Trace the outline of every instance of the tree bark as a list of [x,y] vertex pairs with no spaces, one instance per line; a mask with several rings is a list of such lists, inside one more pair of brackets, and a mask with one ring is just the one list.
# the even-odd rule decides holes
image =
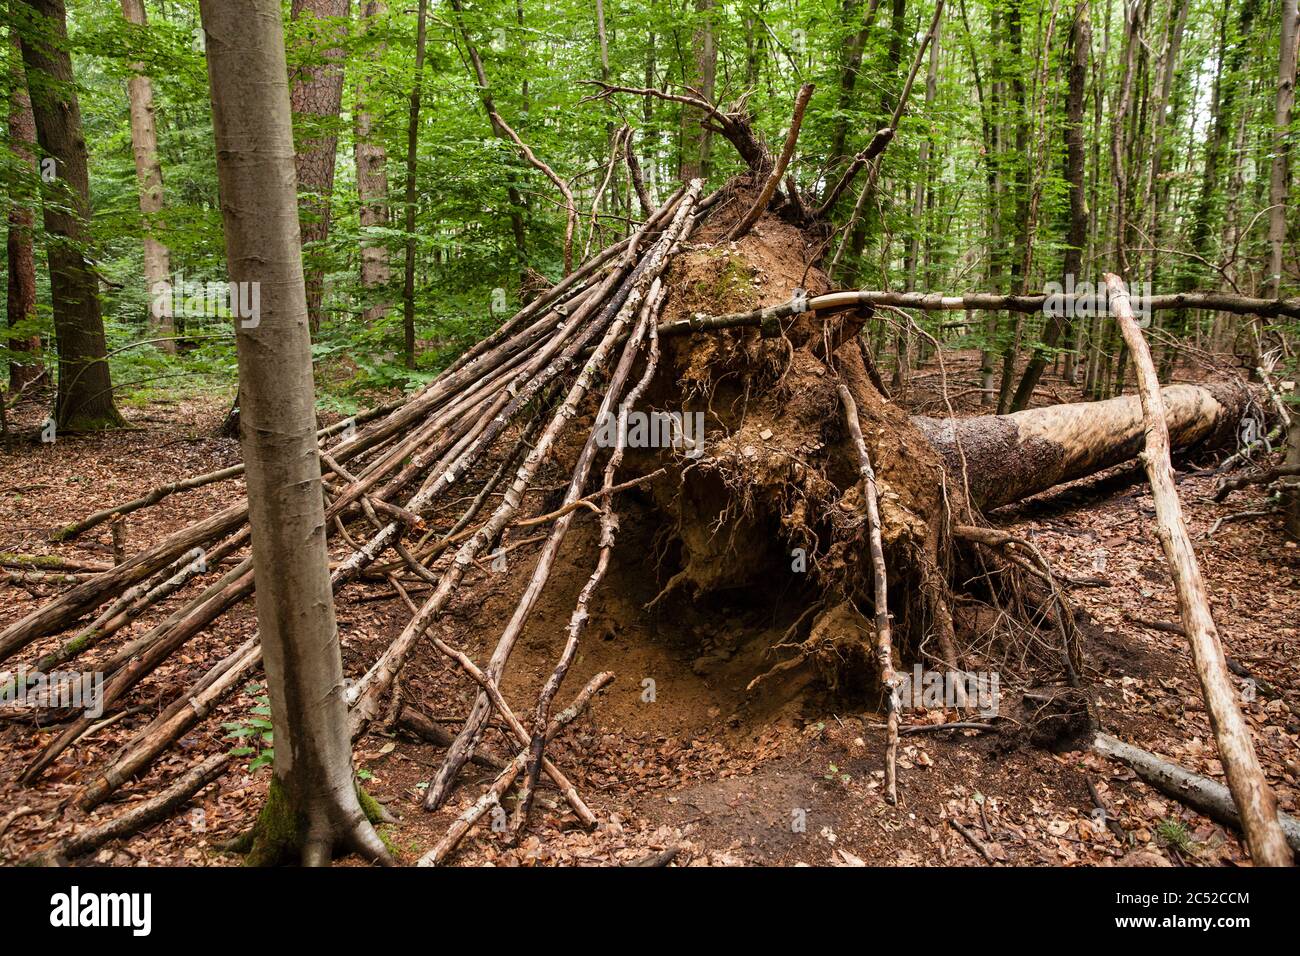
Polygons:
[[63,0],[23,0],[34,16],[20,36],[38,142],[43,153],[42,174],[52,173],[57,192],[43,205],[55,332],[59,362],[56,419],[59,431],[99,430],[125,424],[114,403],[96,275],[86,255],[91,242],[87,153],[66,30],[66,12]]
[[268,864],[297,851],[305,865],[327,865],[334,849],[352,848],[377,861],[389,857],[363,812],[352,770],[341,658],[332,599],[315,423],[310,341],[294,180],[292,122],[280,0],[202,0],[200,10],[205,33],[230,281],[259,283],[261,311],[257,324],[237,323],[236,334],[241,390],[241,441],[246,472],[258,619],[275,734],[274,777],[256,828],[250,863]]
[[[1085,86],[1091,40],[1087,1],[1083,0],[1077,5],[1069,36],[1071,58],[1069,70],[1064,137],[1066,145],[1065,176],[1069,191],[1070,219],[1063,264],[1063,286],[1071,277],[1080,282],[1083,250],[1087,240],[1088,217],[1085,193],[1085,159],[1083,129]],[[1011,403],[1011,411],[1020,411],[1027,407],[1046,367],[1051,352],[1068,332],[1069,322],[1062,310],[1049,316],[1041,348],[1036,349],[1023,375]]]
[[[34,320],[36,315],[36,279],[33,247],[34,209],[26,196],[21,196],[15,191],[11,196],[7,236],[7,325],[12,329]],[[34,148],[36,141],[35,123],[22,69],[18,33],[11,27],[10,40],[18,59],[11,77],[12,86],[7,125],[9,147],[24,167],[34,176],[36,170]],[[30,328],[9,335],[7,346],[11,353],[28,353],[32,360],[24,362],[11,356],[9,364],[9,390],[15,393],[44,377],[44,367],[40,359],[41,343],[39,334]]]
[[[1135,397],[1121,397],[1103,401],[1056,405],[1002,416],[982,416],[954,419],[913,417],[912,421],[943,456],[952,480],[967,482],[973,504],[985,510],[1011,503],[1131,459],[1141,451],[1145,427],[1141,406]],[[1177,385],[1162,390],[1166,424],[1174,447],[1181,448],[1234,435],[1247,399],[1241,389]]]
[[1283,248],[1286,236],[1286,224],[1292,115],[1295,101],[1295,86],[1297,66],[1297,44],[1300,39],[1297,26],[1297,0],[1281,0],[1282,15],[1278,85],[1276,102],[1269,198],[1270,212],[1268,236],[1270,256],[1264,294],[1281,297]]
[[[134,62],[128,65],[131,73],[128,85],[131,136],[144,232],[143,249],[144,280],[151,303],[149,325],[150,337],[160,339],[156,344],[160,350],[171,353],[176,351],[174,320],[171,309],[170,250],[154,236],[158,216],[163,207],[163,178],[158,153],[152,83],[142,62]],[[124,18],[143,33],[146,27],[146,14],[143,0],[121,0]]]
[[338,42],[346,35],[350,0],[291,0],[291,18],[309,30],[310,38],[298,54],[310,60],[307,65],[295,69],[292,79],[291,101],[294,114],[304,126],[297,138],[295,163],[298,187],[302,194],[302,243],[315,246],[307,251],[309,264],[306,274],[308,311],[312,331],[318,330],[322,318],[324,269],[314,261],[330,235],[337,138],[336,128],[342,101],[344,53]]
[[[355,113],[355,151],[360,224],[363,230],[389,225],[387,153],[374,126],[374,118],[371,111],[373,92],[370,78],[364,76],[358,80]],[[384,318],[390,307],[385,291],[392,277],[388,249],[384,242],[363,238],[361,250],[361,282],[367,296],[362,319],[368,324]],[[382,0],[366,0],[362,11],[363,31],[378,36],[388,7]],[[372,64],[378,63],[388,45],[377,38],[368,58]]]
[[[717,53],[713,29],[714,0],[694,0],[695,26],[692,36],[692,53],[691,72],[685,79],[686,85],[703,95],[705,100],[712,103],[715,95]],[[697,178],[706,179],[709,172],[709,160],[712,132],[700,125],[704,115],[697,107],[683,106],[681,114],[681,157],[679,175],[682,181],[688,182]]]
[[404,206],[405,252],[403,290],[403,319],[405,364],[408,369],[416,368],[415,315],[415,273],[416,241],[415,232],[418,129],[423,83],[423,72],[427,34],[427,16],[428,0],[418,0],[415,66],[415,77],[409,102],[405,180],[405,202]]
[[1160,387],[1148,347],[1135,320],[1120,278],[1107,274],[1116,321],[1133,356],[1145,425],[1143,460],[1149,479],[1156,511],[1157,531],[1173,577],[1182,619],[1229,788],[1240,815],[1250,853],[1257,866],[1290,866],[1294,860],[1278,819],[1276,801],[1256,757],[1249,727],[1240,712],[1195,553],[1183,517],[1170,461],[1170,439]]

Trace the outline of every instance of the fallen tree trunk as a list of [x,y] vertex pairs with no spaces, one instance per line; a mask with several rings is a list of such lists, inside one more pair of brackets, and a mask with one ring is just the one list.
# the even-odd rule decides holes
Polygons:
[[[1064,482],[1082,478],[1135,457],[1142,449],[1145,431],[1141,403],[1136,395],[1102,401],[1057,405],[1009,414],[953,419],[939,419],[917,416],[911,420],[943,456],[950,476],[968,486],[972,502],[981,509],[989,509],[1020,500]],[[1179,448],[1220,440],[1234,433],[1250,397],[1245,389],[1220,386],[1174,385],[1161,390],[1172,447]]]
[[[1180,801],[1220,823],[1242,830],[1241,821],[1229,790],[1221,783],[1189,771],[1182,767],[1106,734],[1098,734],[1093,743],[1093,749],[1106,756],[1121,761],[1132,769],[1143,781],[1163,793]],[[1279,811],[1278,818],[1287,842],[1294,851],[1300,852],[1300,821]]]

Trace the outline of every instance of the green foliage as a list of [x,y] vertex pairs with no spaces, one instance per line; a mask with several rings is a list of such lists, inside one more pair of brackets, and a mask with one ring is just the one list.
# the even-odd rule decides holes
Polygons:
[[[415,55],[415,4],[394,4],[366,30],[355,5],[342,46],[346,80],[338,117],[296,117],[299,141],[330,133],[338,138],[330,236],[304,250],[326,279],[325,322],[315,337],[322,405],[331,409],[366,404],[368,392],[417,388],[521,301],[525,274],[560,278],[564,219],[553,185],[492,130],[468,62],[465,39],[450,8],[432,3],[415,154],[415,229],[405,231],[405,162]],[[1036,0],[959,0],[946,6],[932,97],[927,95],[924,61],[883,168],[876,200],[842,269],[865,287],[1036,292],[1063,270],[1069,210],[1064,138],[1070,25],[1077,6]],[[1185,286],[1257,286],[1267,246],[1268,169],[1279,41],[1275,4],[1269,0],[1191,1],[1165,104],[1156,86],[1181,2],[1151,6],[1144,22],[1120,154],[1111,149],[1125,66],[1124,5],[1118,0],[1089,0],[1093,36],[1084,118],[1089,236],[1083,259],[1089,280],[1116,264],[1116,242],[1123,242],[1132,275],[1154,279],[1157,293]],[[149,301],[142,277],[142,238],[150,232],[170,249],[172,271],[194,282],[223,281],[226,273],[206,71],[196,0],[147,4],[148,27],[128,26],[116,4],[68,0],[70,42],[90,157],[93,245],[111,349],[145,338]],[[810,193],[821,193],[892,112],[935,0],[878,4],[864,25],[869,0],[742,0],[701,10],[695,0],[616,0],[605,3],[610,82],[676,91],[697,80],[693,38],[708,28],[717,51],[716,102],[745,105],[768,144],[780,143],[799,83],[816,82],[792,173]],[[619,239],[641,213],[622,174],[601,199],[599,226],[589,238],[587,213],[609,158],[609,132],[629,122],[648,185],[658,200],[676,187],[683,140],[682,105],[625,93],[595,100],[589,81],[602,75],[594,9],[587,0],[477,0],[464,4],[464,30],[480,54],[495,107],[537,154],[573,184],[583,216],[577,250]],[[229,334],[224,339],[183,342],[178,357],[147,346],[116,352],[110,362],[124,401],[145,401],[176,388],[233,391],[236,371]],[[126,82],[139,69],[153,84],[166,209],[151,223],[140,214],[126,106]],[[364,111],[387,158],[388,222],[362,227],[356,175],[356,119]],[[0,152],[4,210],[31,206],[43,190],[33,168],[6,148]],[[322,65],[325,23],[290,21],[285,8],[289,69]],[[1042,321],[1030,315],[1018,332],[974,326],[953,345],[998,349],[1033,345]],[[406,242],[413,243],[417,368],[404,367],[401,299]],[[37,226],[38,308],[14,333],[52,337],[43,235]],[[361,249],[369,243],[388,250],[391,280],[377,289],[360,283]],[[734,149],[714,134],[707,169],[713,186],[741,168]],[[22,72],[8,49],[0,83],[6,97]],[[1226,130],[1213,179],[1206,172],[1214,128]],[[1116,238],[1118,182],[1125,181],[1126,234]],[[1152,173],[1154,123],[1164,114],[1159,175]],[[862,66],[847,74],[851,48],[862,33]],[[834,212],[837,225],[849,219],[854,189]],[[387,315],[366,323],[366,308],[387,303]],[[938,328],[943,315],[917,317],[923,327]],[[1172,330],[1194,335],[1198,328],[1179,318]],[[523,221],[523,246],[516,245],[514,216]],[[1021,26],[1018,48],[1008,27],[1015,17]]]
[[[248,716],[222,724],[222,728],[228,732],[224,739],[235,741],[236,745],[229,751],[232,756],[251,758],[248,767],[249,772],[274,764],[273,731],[269,698],[263,693],[254,698],[255,704],[250,710]],[[247,694],[255,694],[263,688],[261,684],[250,684],[244,689]]]

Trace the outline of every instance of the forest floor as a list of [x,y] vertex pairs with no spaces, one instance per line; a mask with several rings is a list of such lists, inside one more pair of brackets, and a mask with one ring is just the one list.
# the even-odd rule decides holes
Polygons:
[[[643,609],[664,584],[655,560],[656,530],[633,504],[582,648],[558,701],[603,669],[617,679],[549,750],[602,821],[595,832],[584,832],[556,792],[543,788],[528,834],[516,846],[486,823],[472,832],[451,861],[461,865],[626,865],[672,851],[672,865],[1109,865],[1120,862],[1198,866],[1242,863],[1239,836],[1137,782],[1131,772],[1092,753],[1041,750],[1017,729],[923,733],[902,738],[897,809],[881,799],[884,733],[878,715],[845,709],[815,688],[812,675],[746,692],[748,681],[772,665],[763,653],[789,626],[780,588],[699,609],[680,602],[652,613]],[[1223,777],[1187,646],[1181,637],[1133,622],[1178,620],[1143,474],[1130,464],[990,515],[992,523],[1033,540],[1060,573],[1106,578],[1108,586],[1072,588],[1086,633],[1087,680],[1104,730],[1213,778]],[[1254,507],[1250,490],[1213,504],[1213,479],[1182,462],[1180,491],[1228,655],[1257,680],[1255,698],[1243,704],[1265,771],[1284,811],[1300,812],[1300,549],[1285,539],[1276,516],[1214,523]],[[26,436],[0,444],[0,550],[112,560],[107,525],[57,550],[46,541],[49,529],[172,480],[237,462],[238,442],[213,436],[226,405],[193,396],[126,412],[133,429],[40,445],[30,439],[44,413],[32,405],[15,409],[11,423]],[[136,692],[128,715],[97,729],[62,756],[33,788],[20,788],[14,778],[52,733],[9,715],[0,725],[0,858],[10,864],[67,831],[112,817],[202,756],[234,745],[220,725],[248,717],[262,689],[250,684],[155,764],[148,775],[88,817],[61,804],[95,767],[185,684],[252,634],[256,623],[250,601],[168,663]],[[240,762],[181,814],[79,861],[104,865],[232,865],[240,860],[215,848],[250,824],[263,799],[271,771]],[[400,820],[381,829],[402,862],[412,863],[437,841],[495,773],[469,764],[446,807],[431,815],[420,810],[422,788],[442,760],[440,747],[372,731],[354,751],[367,788]],[[505,697],[530,702],[558,656],[573,599],[589,571],[596,522],[579,518],[505,676]],[[482,564],[438,624],[445,640],[484,660],[515,604],[538,545],[523,542],[508,554],[509,575]],[[380,653],[408,617],[387,587],[360,584],[336,603],[346,671],[354,679]],[[455,732],[477,689],[430,646],[422,646],[402,673],[402,700]],[[242,495],[242,482],[226,482],[176,496],[128,520],[128,550],[139,550]],[[27,613],[50,587],[0,584],[0,628]],[[934,364],[918,369],[907,407],[941,415]],[[977,378],[973,353],[944,354],[953,395]],[[1078,400],[1078,389],[1049,375],[1042,400]],[[1125,835],[1122,840],[1096,815],[1090,782]],[[556,473],[529,507],[544,511],[564,477]],[[513,753],[500,729],[491,730],[483,748],[499,756]],[[911,711],[903,724],[938,724],[953,714]],[[983,411],[969,393],[955,401],[959,415]]]

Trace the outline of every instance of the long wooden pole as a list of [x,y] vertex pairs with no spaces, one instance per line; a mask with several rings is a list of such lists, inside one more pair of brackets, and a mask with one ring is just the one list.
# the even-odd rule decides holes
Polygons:
[[1170,460],[1170,442],[1156,369],[1146,342],[1135,319],[1123,281],[1114,274],[1106,274],[1112,310],[1133,359],[1146,426],[1145,449],[1140,457],[1148,474],[1156,510],[1157,533],[1170,566],[1182,617],[1230,791],[1239,811],[1251,855],[1257,865],[1288,866],[1294,861],[1278,818],[1276,800],[1265,779],[1255,753],[1250,733],[1238,706],[1194,549],[1183,517]]

